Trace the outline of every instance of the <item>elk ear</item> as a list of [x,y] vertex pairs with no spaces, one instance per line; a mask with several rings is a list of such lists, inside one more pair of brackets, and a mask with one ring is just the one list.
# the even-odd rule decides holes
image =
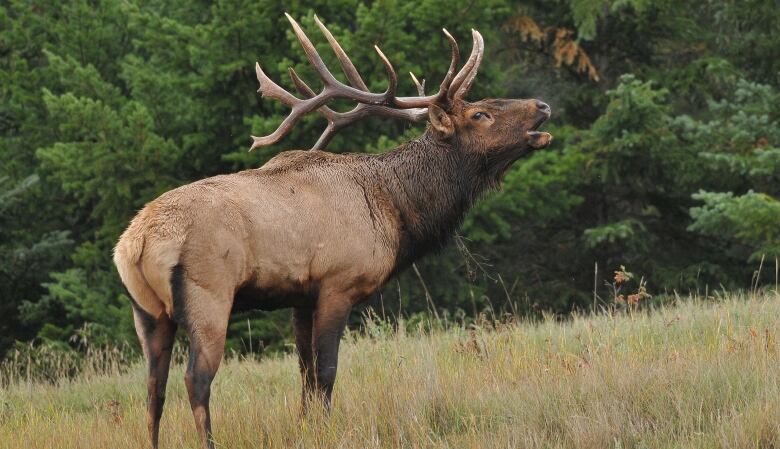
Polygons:
[[451,137],[454,133],[454,126],[452,121],[448,114],[440,107],[434,104],[428,106],[429,120],[434,129],[435,129],[446,138]]

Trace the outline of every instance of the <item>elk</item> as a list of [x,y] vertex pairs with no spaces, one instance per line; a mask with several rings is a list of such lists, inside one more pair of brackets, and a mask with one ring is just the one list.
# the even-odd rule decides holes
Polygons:
[[[169,191],[149,203],[136,215],[115,246],[114,262],[131,297],[135,326],[148,363],[147,424],[152,446],[156,448],[174,336],[179,325],[185,330],[191,343],[185,382],[199,438],[204,447],[214,448],[209,407],[210,387],[222,359],[230,313],[250,309],[292,308],[294,332],[302,381],[302,411],[314,398],[329,407],[336,376],[339,341],[352,308],[378,290],[387,280],[419,258],[445,244],[482,193],[499,186],[504,173],[517,160],[550,144],[551,134],[536,130],[550,115],[550,107],[538,100],[490,99],[472,102],[465,101],[483,58],[484,42],[479,32],[472,30],[473,50],[459,71],[459,48],[454,38],[444,29],[452,53],[449,68],[436,93],[425,96],[424,83],[413,77],[419,96],[396,96],[397,75],[390,61],[375,47],[390,80],[384,93],[371,93],[350,59],[325,26],[315,16],[316,22],[337,56],[349,84],[342,83],[333,76],[298,23],[287,15],[301,45],[325,86],[317,95],[292,69],[288,70],[301,99],[280,87],[255,65],[262,95],[291,106],[291,112],[271,135],[253,138],[252,149],[280,141],[303,115],[316,111],[328,120],[327,128],[312,149],[282,152],[259,168],[208,178]],[[322,151],[336,131],[369,115],[429,123],[423,135],[379,156],[356,153],[336,154]],[[358,103],[350,112],[337,112],[327,106],[332,99],[347,99]]]

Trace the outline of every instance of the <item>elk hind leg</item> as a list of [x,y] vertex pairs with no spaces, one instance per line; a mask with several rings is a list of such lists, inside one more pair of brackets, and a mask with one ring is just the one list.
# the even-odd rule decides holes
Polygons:
[[[177,300],[174,304],[179,304],[184,310],[174,311],[181,319],[183,325],[187,331],[190,343],[189,360],[185,376],[185,382],[194,419],[199,438],[203,447],[210,449],[214,449],[209,403],[212,383],[223,357],[227,328],[233,298],[228,295],[217,295],[193,283],[181,282],[185,285],[174,284],[174,296]],[[181,296],[186,296],[186,300]]]
[[133,303],[133,313],[136,330],[144,352],[148,365],[147,396],[147,425],[152,447],[156,449],[158,446],[160,421],[162,416],[165,399],[165,394],[174,339],[177,327],[175,323],[162,313],[157,319]]

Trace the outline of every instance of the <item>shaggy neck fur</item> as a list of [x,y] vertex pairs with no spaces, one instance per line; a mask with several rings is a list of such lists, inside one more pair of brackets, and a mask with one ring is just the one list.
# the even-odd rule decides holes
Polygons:
[[402,224],[400,248],[396,269],[401,269],[426,253],[440,248],[450,239],[470,208],[483,192],[497,185],[497,181],[485,160],[474,156],[472,152],[466,151],[456,142],[443,142],[435,138],[432,131],[428,131],[420,137],[377,157],[379,174],[386,183],[391,199],[401,216]]

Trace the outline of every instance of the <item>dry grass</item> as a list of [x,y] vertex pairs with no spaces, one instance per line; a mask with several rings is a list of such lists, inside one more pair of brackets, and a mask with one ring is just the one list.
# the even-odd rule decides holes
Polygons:
[[[491,330],[457,331],[417,336],[401,334],[381,335],[377,338],[349,338],[342,346],[340,371],[335,394],[335,408],[329,420],[318,414],[298,420],[298,375],[295,360],[290,356],[256,362],[236,360],[225,362],[217,377],[212,398],[215,432],[219,448],[371,448],[378,447],[441,448],[663,448],[685,447],[767,448],[780,446],[780,369],[775,338],[780,326],[780,300],[774,293],[752,298],[732,297],[705,304],[695,300],[650,314],[580,317],[561,323],[552,321],[514,325]],[[121,375],[83,374],[79,379],[54,385],[18,383],[0,392],[0,445],[18,448],[147,448],[144,420],[144,372],[140,365]],[[182,366],[175,366],[169,386],[161,443],[164,448],[196,447],[194,428],[182,381]]]

